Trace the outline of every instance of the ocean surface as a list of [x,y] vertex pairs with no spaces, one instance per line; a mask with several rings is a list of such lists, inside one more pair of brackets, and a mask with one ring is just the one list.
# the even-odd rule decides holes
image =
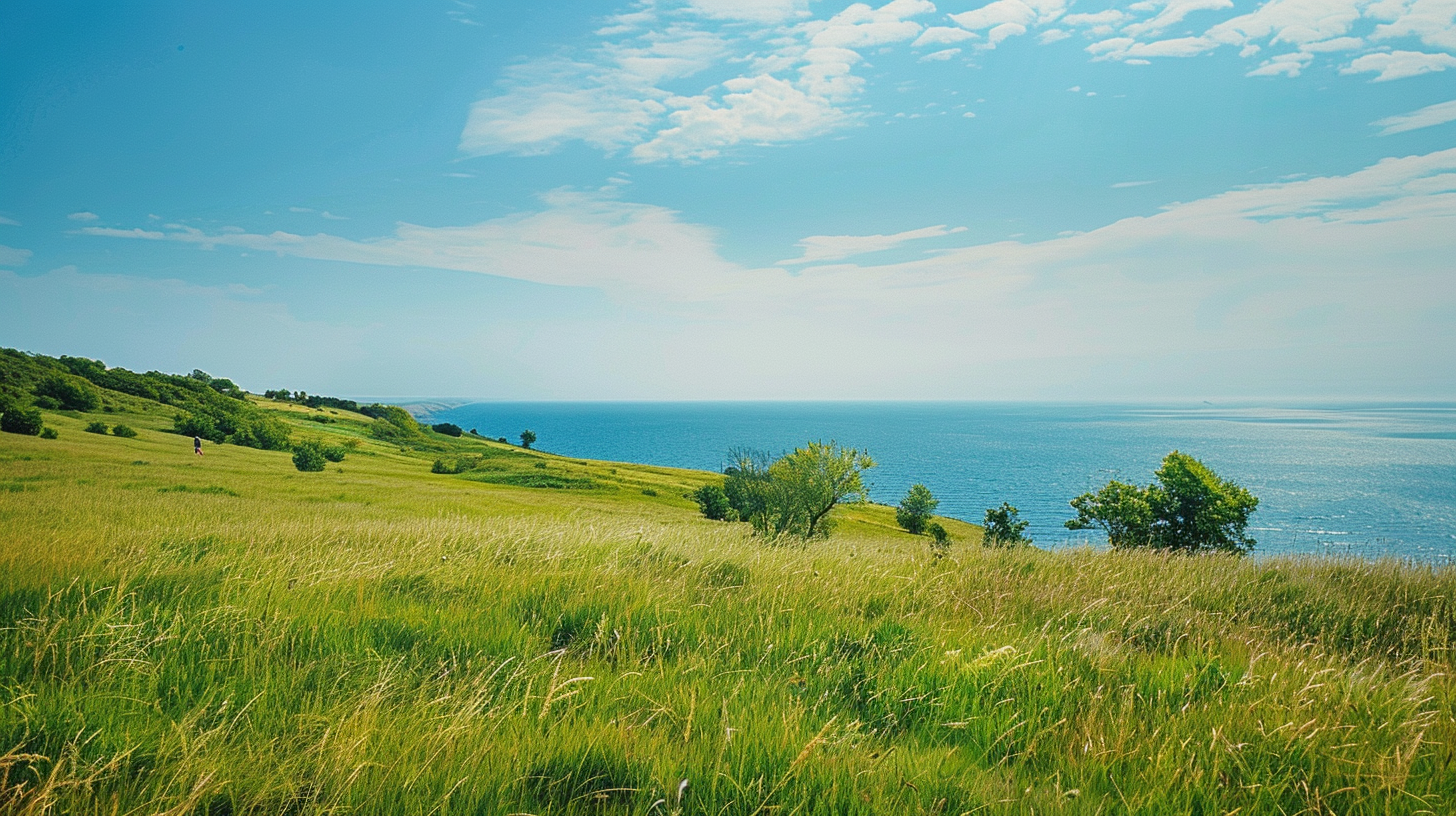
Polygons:
[[867,474],[873,500],[895,505],[912,483],[924,482],[941,501],[938,513],[979,523],[986,509],[1007,501],[1018,507],[1038,547],[1103,543],[1097,534],[1067,531],[1062,523],[1073,516],[1068,501],[1115,478],[1146,485],[1165,454],[1176,449],[1198,457],[1221,475],[1251,490],[1261,500],[1250,526],[1260,554],[1321,553],[1448,562],[1456,557],[1456,404],[1327,405],[1298,407],[999,404],[975,403],[475,403],[435,413],[435,421],[451,421],[490,437],[516,437],[523,428],[536,432],[538,448],[562,455],[718,471],[731,448],[748,447],[778,454],[815,439],[868,450],[879,465]]

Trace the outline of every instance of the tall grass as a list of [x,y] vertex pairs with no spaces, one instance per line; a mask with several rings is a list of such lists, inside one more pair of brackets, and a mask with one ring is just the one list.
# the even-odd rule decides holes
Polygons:
[[0,500],[0,813],[176,814],[809,813],[1447,813],[1456,808],[1452,667],[1456,632],[1456,577],[1450,570],[1387,562],[980,549],[963,526],[949,557],[935,558],[924,538],[897,533],[888,508],[855,508],[836,538],[799,547],[766,547],[736,526],[699,520],[683,495],[701,475],[584,463],[595,475],[656,485],[663,496],[492,485],[428,473],[430,463],[372,443],[327,473],[297,474],[285,454],[212,446],[202,458],[146,426],[134,441],[76,433],[59,416],[60,441],[0,436]]

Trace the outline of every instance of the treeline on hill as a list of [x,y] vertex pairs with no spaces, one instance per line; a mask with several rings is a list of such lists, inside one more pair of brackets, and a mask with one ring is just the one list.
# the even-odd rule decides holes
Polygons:
[[0,348],[0,400],[22,410],[27,407],[77,411],[115,410],[104,398],[100,388],[178,408],[174,429],[177,433],[267,450],[286,450],[291,446],[288,426],[246,402],[246,393],[229,379],[213,377],[197,369],[185,376],[154,371],[139,374],[123,368],[109,367],[99,360],[66,356],[57,358]]

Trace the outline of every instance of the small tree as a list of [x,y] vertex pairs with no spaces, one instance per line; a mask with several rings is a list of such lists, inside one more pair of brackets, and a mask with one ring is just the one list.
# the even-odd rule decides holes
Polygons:
[[108,433],[110,429],[106,423],[98,421],[93,421],[88,424],[84,430],[89,433],[104,435]]
[[1107,533],[1110,544],[1116,548],[1138,547],[1195,552],[1212,550],[1243,554],[1251,551],[1257,542],[1245,533],[1250,515],[1257,509],[1258,501],[1248,490],[1221,478],[1195,457],[1175,451],[1167,455],[1154,476],[1154,482],[1145,488],[1113,481],[1095,493],[1083,494],[1070,502],[1079,515],[1065,525],[1075,530],[1099,527]]
[[305,472],[319,472],[324,470],[326,466],[326,459],[323,453],[321,444],[313,439],[296,444],[292,459],[297,470]]
[[1011,547],[1032,544],[1032,539],[1024,534],[1030,522],[1020,519],[1018,509],[1008,503],[1004,503],[998,508],[987,509],[984,518],[985,531],[983,541],[986,546],[1001,547]]
[[949,553],[951,541],[947,531],[939,522],[931,521],[925,525],[924,532],[932,538],[931,544],[932,552],[938,557],[943,557]]
[[896,522],[910,533],[917,535],[924,531],[939,503],[933,496],[930,490],[924,484],[913,484],[896,509]]
[[43,427],[43,417],[40,410],[11,405],[5,409],[3,415],[0,415],[0,431],[11,433],[36,436],[40,434]]
[[523,430],[520,434],[521,447],[528,449],[537,441],[537,435],[530,430]]
[[741,451],[733,452],[734,463],[725,470],[724,493],[740,518],[751,523],[759,534],[772,539],[784,535],[806,538],[828,535],[831,526],[830,511],[841,503],[866,500],[867,493],[862,477],[863,472],[876,465],[868,454],[854,449],[842,448],[832,441],[828,443],[812,442],[772,462],[761,452]]
[[133,438],[138,435],[137,431],[129,426],[124,424],[118,424],[112,428],[112,434],[118,437],[129,438]]
[[453,423],[444,422],[432,425],[432,430],[447,436],[458,437],[462,436],[463,432],[460,426]]
[[704,517],[713,520],[721,520],[734,521],[738,520],[738,515],[730,503],[722,486],[715,484],[705,484],[696,490],[692,495]]

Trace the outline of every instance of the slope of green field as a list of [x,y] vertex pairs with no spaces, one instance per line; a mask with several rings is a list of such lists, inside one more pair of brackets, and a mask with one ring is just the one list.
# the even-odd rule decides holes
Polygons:
[[[0,813],[231,814],[810,813],[1448,813],[1456,809],[1455,572],[1405,564],[980,549],[978,528],[945,521],[955,542],[948,558],[896,528],[890,507],[847,507],[831,540],[770,547],[740,525],[703,521],[685,495],[712,474],[568,459],[475,439],[430,435],[424,451],[373,440],[366,416],[258,400],[303,439],[358,440],[346,459],[316,474],[295,471],[288,453],[208,443],[201,458],[171,428],[174,409],[108,393],[109,414],[46,413],[59,440],[0,434]],[[430,473],[432,460],[466,456],[482,465],[459,476]],[[132,424],[134,440],[83,432],[90,421]]]

